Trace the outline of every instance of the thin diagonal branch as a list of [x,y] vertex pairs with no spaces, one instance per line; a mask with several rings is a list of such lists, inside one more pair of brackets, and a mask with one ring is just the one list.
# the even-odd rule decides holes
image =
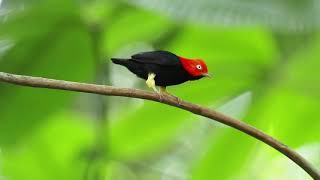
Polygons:
[[120,96],[144,99],[162,103],[182,109],[186,110],[195,114],[206,117],[224,124],[239,130],[267,144],[280,152],[286,156],[307,172],[311,177],[316,180],[320,180],[320,173],[305,159],[299,154],[277,140],[257,129],[241,121],[237,120],[215,111],[208,108],[204,107],[181,100],[178,101],[175,97],[163,95],[160,99],[160,96],[156,93],[135,89],[125,88],[118,88],[110,86],[99,85],[82,83],[58,80],[36,77],[24,76],[0,72],[0,81],[18,85],[42,88],[56,89],[89,93],[111,96]]

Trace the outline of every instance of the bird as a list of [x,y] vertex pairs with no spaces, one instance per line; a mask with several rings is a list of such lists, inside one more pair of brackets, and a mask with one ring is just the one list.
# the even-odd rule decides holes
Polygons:
[[[151,51],[138,53],[131,56],[131,58],[111,58],[111,61],[115,64],[121,65],[125,67],[130,71],[140,78],[145,80],[148,87],[161,94],[170,94],[166,91],[166,87],[180,84],[189,81],[197,80],[206,77],[210,77],[206,63],[201,59],[191,59],[180,56],[168,51],[160,50]],[[156,86],[161,87],[157,90]]]

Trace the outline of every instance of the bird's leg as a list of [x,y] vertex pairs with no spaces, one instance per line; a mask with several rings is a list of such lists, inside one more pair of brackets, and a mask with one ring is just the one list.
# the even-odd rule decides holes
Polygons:
[[146,82],[146,83],[148,87],[153,89],[154,91],[158,93],[160,102],[162,102],[162,96],[163,96],[160,91],[157,90],[155,85],[155,81],[154,79],[156,75],[157,74],[151,73],[148,74],[148,78]]
[[166,87],[164,87],[160,86],[160,94],[163,94],[171,96],[175,98],[177,98],[175,99],[177,100],[179,107],[181,102],[180,98],[169,93],[166,89]]
[[166,91],[166,87],[160,86],[160,92],[161,94],[165,94],[167,95],[170,94]]
[[168,95],[167,90],[166,92],[166,87],[160,86],[159,90],[160,100],[161,102],[162,100],[162,96],[164,95]]
[[157,74],[151,73],[148,74],[148,79],[146,81],[147,86],[150,88],[152,88],[155,92],[159,93],[157,89],[156,90],[155,81],[154,79],[156,75]]

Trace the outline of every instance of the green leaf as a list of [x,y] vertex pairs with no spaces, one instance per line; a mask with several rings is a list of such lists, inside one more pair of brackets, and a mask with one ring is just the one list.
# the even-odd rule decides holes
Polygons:
[[[28,41],[32,41],[38,37],[45,36],[50,33],[54,33],[60,28],[66,26],[70,21],[79,22],[78,13],[75,8],[75,4],[70,0],[65,1],[61,0],[55,1],[54,3],[50,0],[46,0],[41,2],[36,5],[30,5],[25,8],[25,10],[15,11],[11,12],[8,16],[7,20],[0,24],[0,36],[11,38],[15,41],[21,40]],[[51,8],[53,7],[60,7],[58,8]]]
[[16,145],[14,149],[4,151],[3,156],[3,171],[6,178],[14,180],[19,180],[23,179],[28,180],[39,180],[72,179],[77,180],[83,177],[84,168],[86,164],[85,162],[86,158],[81,156],[86,149],[92,144],[94,136],[93,129],[88,123],[87,119],[68,112],[61,113],[59,112],[47,118],[43,124],[37,128],[35,130],[29,138],[23,143]]
[[126,10],[121,13],[115,22],[110,25],[108,24],[106,32],[105,43],[105,48],[110,52],[114,52],[119,49],[127,45],[144,42],[145,41],[150,41],[158,39],[170,26],[170,25],[167,19],[156,15],[146,11],[136,10],[134,11],[130,10]]
[[[77,16],[70,14],[69,18],[62,19],[67,14],[49,13],[36,10],[34,11],[30,10],[30,14],[19,17],[14,28],[18,33],[12,32],[12,38],[16,41],[14,47],[9,50],[3,57],[0,62],[0,70],[13,73],[37,76],[60,79],[78,81],[86,81],[92,78],[93,72],[93,59],[90,35],[84,25]],[[61,92],[51,90],[30,88],[14,86],[6,84],[0,84],[0,105],[1,109],[0,144],[12,144],[19,140],[40,123],[42,123],[44,118],[50,114],[66,106],[75,95],[75,93]],[[47,27],[43,27],[42,21],[48,16],[47,22],[51,20],[50,16],[61,16],[58,18],[67,22],[59,24],[61,26]],[[28,22],[33,23],[32,29],[50,29],[50,33],[45,32],[41,33],[35,32],[27,37],[21,38],[18,34],[22,34],[26,29],[30,28]],[[40,19],[29,19],[34,12]],[[5,33],[10,35],[11,31]]]
[[277,1],[279,0],[240,0],[236,1],[228,0],[220,1],[222,0],[200,0],[196,1],[190,0],[164,0],[160,1],[154,0],[127,0],[128,3],[146,9],[161,13],[174,19],[185,22],[186,21],[196,24],[221,25],[232,25],[234,26],[253,25],[257,24],[283,31],[304,31],[312,29],[317,29],[320,23],[319,19],[317,17],[320,6],[312,0],[301,1],[293,0]]
[[234,179],[238,174],[242,170],[246,167],[247,163],[251,156],[252,150],[257,142],[256,140],[236,130],[227,128],[227,129],[221,130],[211,138],[211,144],[209,148],[199,162],[194,165],[196,165],[192,175],[192,180],[215,179]]
[[320,66],[319,58],[320,54],[318,50],[320,46],[319,36],[309,47],[297,53],[291,58],[289,63],[283,68],[283,72],[279,74],[278,81],[264,99],[261,100],[259,108],[257,111],[263,111],[264,113],[256,116],[255,118],[264,121],[269,121],[272,125],[271,129],[274,136],[289,146],[298,147],[307,143],[320,141],[320,135],[318,129],[320,125],[318,111],[320,104],[318,99],[320,96],[320,73],[315,68]]
[[[253,165],[256,168],[265,164],[269,164],[270,166],[271,167],[262,172],[258,170],[254,171],[254,175],[250,177],[254,177],[262,180],[285,179],[293,179],[306,180],[310,180],[314,179],[301,168],[299,167],[285,156],[276,156],[270,157],[270,154],[267,154],[266,158],[265,158],[261,160],[260,161],[261,157],[259,157],[259,161]],[[318,143],[311,143],[313,144],[308,144],[298,149],[295,149],[296,151],[311,163],[313,164],[315,168],[319,168],[320,166],[320,161],[319,157],[320,149],[320,144]],[[265,151],[264,150],[261,154],[266,155]]]
[[[190,179],[195,180],[206,179],[210,178],[225,179],[236,179],[243,170],[248,167],[250,161],[255,150],[256,145],[258,141],[250,136],[233,128],[226,126],[217,126],[212,133],[209,133],[209,137],[205,137],[202,143],[202,151],[206,152],[200,155],[200,160],[194,164],[194,169],[192,175]],[[248,105],[250,98],[250,94],[245,93],[240,96],[235,98],[224,104],[216,110],[232,117],[237,116],[241,116],[246,115],[248,109]],[[254,121],[246,121],[250,124],[255,124],[255,126],[262,127],[261,123]],[[228,110],[228,106],[232,106],[232,111]]]
[[246,92],[236,97],[228,102],[227,102],[218,108],[217,111],[224,114],[228,114],[228,116],[238,119],[242,119],[247,112],[250,106],[252,97],[252,93],[250,92]]
[[[181,125],[187,123],[186,119],[190,116],[190,114],[181,110],[178,110],[171,107],[160,104],[149,102],[145,102],[143,106],[137,111],[121,119],[113,125],[110,137],[111,141],[111,152],[112,156],[116,157],[127,158],[132,158],[145,153],[149,154],[157,150],[161,144],[168,142],[177,132]],[[160,111],[163,116],[158,116]]]

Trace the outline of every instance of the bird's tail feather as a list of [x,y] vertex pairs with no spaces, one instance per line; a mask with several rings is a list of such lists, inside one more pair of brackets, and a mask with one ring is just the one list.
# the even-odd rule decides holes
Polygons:
[[128,62],[125,62],[130,59],[113,58],[111,58],[112,62],[116,64],[124,65]]

